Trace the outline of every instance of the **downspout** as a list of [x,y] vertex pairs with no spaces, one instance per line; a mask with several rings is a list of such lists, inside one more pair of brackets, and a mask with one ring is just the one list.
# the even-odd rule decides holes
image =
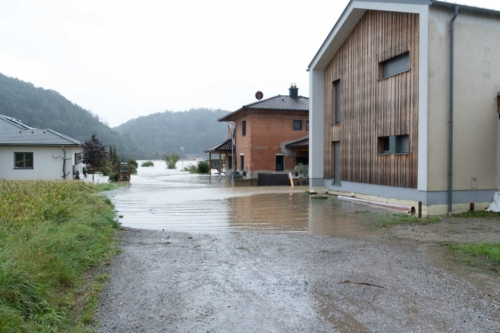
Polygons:
[[452,203],[453,201],[452,196],[453,164],[453,121],[454,107],[453,103],[454,91],[454,30],[454,24],[455,20],[458,15],[459,6],[454,6],[454,14],[450,22],[450,78],[449,105],[449,145],[448,158],[449,162],[448,167],[448,214],[451,215],[452,213]]

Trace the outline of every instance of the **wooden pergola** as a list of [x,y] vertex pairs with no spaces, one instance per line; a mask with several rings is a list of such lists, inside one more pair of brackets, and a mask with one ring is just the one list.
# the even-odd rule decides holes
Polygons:
[[[224,161],[227,156],[232,156],[233,148],[232,139],[230,138],[222,142],[204,150],[204,152],[209,154],[209,164],[210,170],[212,167],[212,154],[218,154],[218,168],[219,172],[222,172],[222,156],[224,153]],[[234,157],[233,159],[233,164],[234,162]],[[211,176],[211,171],[210,174]]]

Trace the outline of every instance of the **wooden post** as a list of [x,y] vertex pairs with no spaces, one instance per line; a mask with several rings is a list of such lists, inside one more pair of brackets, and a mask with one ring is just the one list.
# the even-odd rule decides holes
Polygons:
[[211,152],[209,152],[209,177],[211,177],[212,163],[211,156]]
[[290,171],[288,174],[289,176],[291,187],[294,187],[294,183],[292,174]]

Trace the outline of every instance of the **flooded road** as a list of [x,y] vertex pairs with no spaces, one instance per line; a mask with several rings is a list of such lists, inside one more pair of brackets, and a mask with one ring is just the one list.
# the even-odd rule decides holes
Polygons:
[[367,207],[360,204],[336,200],[333,196],[323,200],[311,197],[306,192],[307,186],[293,188],[288,186],[272,187],[232,187],[230,181],[224,177],[219,181],[217,176],[199,175],[181,171],[182,166],[192,162],[178,162],[178,170],[167,170],[164,161],[155,161],[155,167],[139,167],[138,174],[132,176],[130,184],[108,194],[115,206],[123,226],[133,228],[193,232],[210,232],[249,230],[276,232],[288,232],[332,235],[373,233],[370,220],[365,212]]
[[[110,280],[100,297],[96,331],[103,333],[120,332],[391,332],[500,332],[500,281],[497,277],[453,268],[448,252],[431,242],[426,233],[448,243],[456,239],[458,222],[452,220],[446,232],[441,222],[432,227],[425,225],[390,228],[392,233],[375,235],[370,220],[377,212],[373,207],[333,199],[314,199],[305,193],[306,187],[232,187],[216,177],[189,174],[176,170],[166,170],[164,162],[155,162],[155,168],[140,168],[130,184],[108,194],[114,203],[124,227],[119,232],[122,251],[109,268]],[[406,239],[400,235],[418,235],[418,240]],[[478,234],[478,230],[462,231],[464,235]],[[498,236],[498,228],[484,231]],[[463,225],[479,227],[476,222]]]

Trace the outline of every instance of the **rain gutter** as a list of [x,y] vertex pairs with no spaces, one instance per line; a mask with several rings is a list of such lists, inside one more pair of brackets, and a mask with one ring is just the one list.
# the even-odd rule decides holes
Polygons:
[[454,92],[454,24],[455,20],[458,15],[459,7],[455,5],[454,10],[454,14],[450,22],[450,71],[449,82],[450,86],[449,95],[449,131],[448,166],[448,214],[451,215],[452,214],[453,192],[452,194],[453,168],[453,128],[454,106],[453,102]]

